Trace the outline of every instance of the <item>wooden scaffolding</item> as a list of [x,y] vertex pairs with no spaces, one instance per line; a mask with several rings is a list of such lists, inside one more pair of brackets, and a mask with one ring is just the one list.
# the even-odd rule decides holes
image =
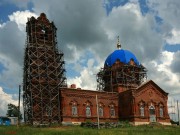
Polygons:
[[25,51],[24,64],[23,87],[23,95],[24,117],[25,123],[28,123],[34,125],[46,124],[59,123],[61,122],[60,97],[60,89],[63,87],[67,87],[65,74],[65,70],[64,65],[65,63],[63,59],[63,53],[58,51],[56,33],[57,28],[55,26],[53,22],[49,22],[44,13],[40,13],[42,14],[36,20],[34,17],[28,18],[28,21],[26,27],[27,38]]
[[104,66],[104,68],[101,68],[97,75],[97,90],[102,91],[107,91],[114,92],[113,89],[117,85],[122,87],[125,90],[132,88],[136,88],[137,87],[141,84],[146,81],[147,77],[146,71],[147,73],[147,71],[145,67],[141,65],[129,64],[124,64],[120,62],[116,62],[115,64],[109,67],[108,66]]

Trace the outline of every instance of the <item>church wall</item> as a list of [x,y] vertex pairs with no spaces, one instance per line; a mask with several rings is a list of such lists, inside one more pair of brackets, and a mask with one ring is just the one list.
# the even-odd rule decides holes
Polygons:
[[119,94],[119,116],[120,120],[125,121],[125,120],[132,121],[133,109],[133,102],[132,91],[130,90],[122,92]]
[[[168,98],[166,93],[163,91],[159,90],[155,87],[151,85],[150,85],[146,87],[145,87],[140,90],[136,90],[139,92],[135,92],[135,104],[134,117],[135,117],[134,121],[145,122],[153,122],[166,123],[170,123],[170,121],[167,108],[167,102]],[[151,106],[153,108],[154,106],[154,114],[152,115],[150,114],[150,110]],[[144,116],[141,115],[141,106],[145,107],[144,108]],[[160,112],[160,108],[162,108],[162,109]]]
[[[119,93],[119,116],[120,120],[126,121],[127,119],[130,123],[131,122],[136,125],[145,124],[147,124],[151,122],[157,122],[166,125],[170,125],[170,118],[169,118],[167,106],[168,94],[161,89],[153,83],[147,83],[149,84],[144,86],[139,89],[135,89],[129,90]],[[153,106],[154,108],[154,113],[153,115],[151,114],[150,116],[150,107]]]
[[[97,94],[98,99],[99,108],[102,108],[103,110],[103,115],[98,117],[100,118],[100,122],[114,122],[118,121],[118,93],[114,93],[102,92],[85,90],[77,89],[66,88],[61,90],[61,107],[62,123],[72,123],[91,122],[97,122],[97,114],[96,97]],[[88,116],[87,117],[86,110],[87,112],[86,107],[90,107],[90,113],[92,113]],[[111,107],[113,111],[113,107],[115,112],[114,116],[111,116],[110,111]],[[77,110],[72,108],[74,107],[73,106],[77,107]]]

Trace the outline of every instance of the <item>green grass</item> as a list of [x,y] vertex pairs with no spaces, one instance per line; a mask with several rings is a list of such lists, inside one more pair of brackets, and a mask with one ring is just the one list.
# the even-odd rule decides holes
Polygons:
[[124,127],[108,129],[97,129],[85,128],[77,126],[73,126],[65,127],[65,126],[50,128],[37,128],[25,126],[19,126],[21,127],[13,126],[0,126],[0,135],[180,135],[180,126],[157,126],[143,125],[145,126],[138,126]]

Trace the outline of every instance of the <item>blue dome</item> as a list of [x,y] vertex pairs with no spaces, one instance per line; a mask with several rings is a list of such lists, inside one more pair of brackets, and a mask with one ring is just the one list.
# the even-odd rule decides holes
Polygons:
[[108,56],[106,60],[105,59],[105,64],[103,65],[110,66],[111,66],[119,59],[122,63],[127,64],[129,63],[131,59],[133,59],[136,65],[140,65],[139,61],[137,59],[134,54],[127,50],[119,49],[121,50],[116,50]]

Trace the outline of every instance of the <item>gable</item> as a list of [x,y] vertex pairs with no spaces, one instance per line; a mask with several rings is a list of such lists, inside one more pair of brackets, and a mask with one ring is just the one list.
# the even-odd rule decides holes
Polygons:
[[145,83],[139,87],[134,91],[134,96],[137,97],[142,96],[142,98],[151,99],[158,99],[156,100],[160,99],[159,100],[163,99],[163,100],[167,99],[168,93],[167,93],[163,90],[155,83],[151,80]]

